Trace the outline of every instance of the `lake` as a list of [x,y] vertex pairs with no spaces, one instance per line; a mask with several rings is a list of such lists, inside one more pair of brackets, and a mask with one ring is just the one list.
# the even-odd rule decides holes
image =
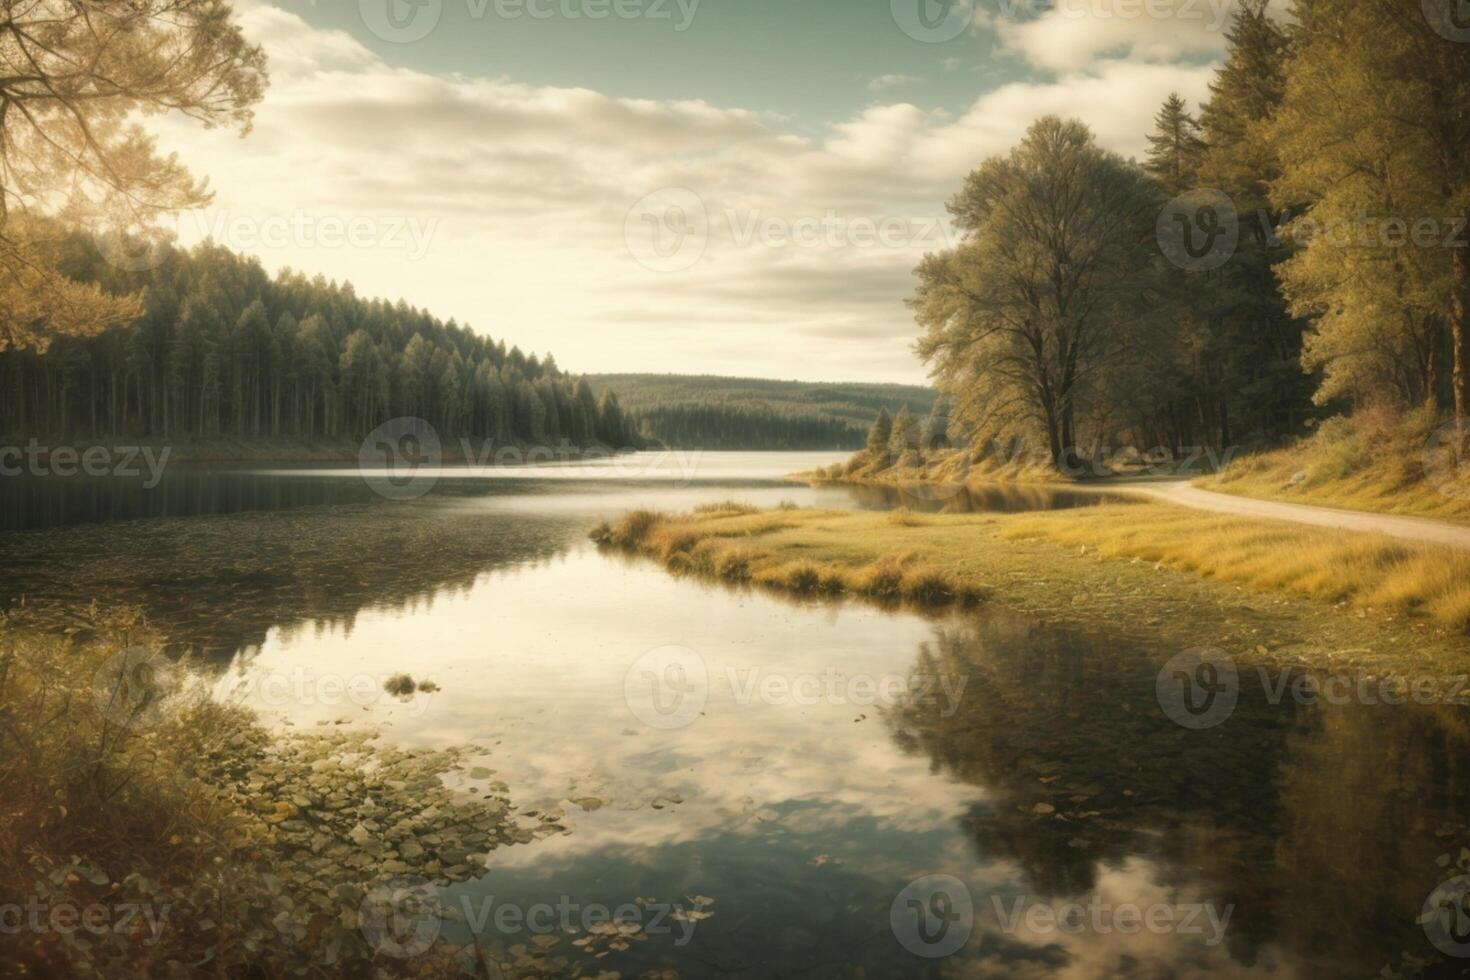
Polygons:
[[[1433,953],[1417,920],[1449,845],[1438,833],[1470,813],[1469,727],[1464,706],[1279,697],[1276,679],[1244,673],[1229,718],[1206,728],[1181,725],[1160,698],[1160,666],[1180,651],[1120,642],[1107,627],[1067,631],[992,607],[930,615],[841,601],[800,601],[670,575],[653,564],[600,552],[586,540],[593,523],[637,506],[677,509],[730,498],[767,506],[1020,510],[1083,506],[1109,498],[1085,491],[918,492],[792,484],[783,475],[838,461],[838,454],[711,453],[485,471],[445,470],[417,494],[376,492],[355,468],[172,469],[155,489],[116,481],[4,488],[6,595],[137,603],[187,649],[217,696],[245,703],[282,730],[379,725],[386,740],[407,746],[475,745],[467,793],[502,784],[526,821],[528,842],[492,851],[487,874],[442,896],[466,915],[435,928],[498,950],[562,937],[567,956],[630,975],[672,968],[682,976],[1265,977],[1376,976],[1406,949]],[[605,913],[640,922],[642,940],[574,948],[563,926],[585,928]],[[438,687],[400,700],[381,689],[399,671]],[[1466,960],[1433,959],[1432,975]]]

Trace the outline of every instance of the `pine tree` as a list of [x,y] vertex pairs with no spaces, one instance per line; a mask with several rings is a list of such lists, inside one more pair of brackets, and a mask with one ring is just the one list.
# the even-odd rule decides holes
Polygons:
[[867,440],[867,453],[880,458],[886,454],[893,429],[892,419],[885,407],[879,409],[878,414],[869,432]]
[[1144,167],[1159,183],[1167,195],[1173,197],[1194,188],[1199,160],[1206,146],[1200,136],[1200,124],[1187,110],[1187,103],[1176,93],[1171,93],[1155,117],[1155,131],[1147,136],[1150,147]]
[[1243,0],[1227,33],[1228,55],[1210,85],[1211,97],[1201,106],[1199,123],[1207,149],[1199,165],[1202,183],[1230,195],[1238,212],[1252,214],[1269,207],[1267,188],[1279,173],[1278,159],[1266,132],[1270,118],[1284,96],[1289,42],[1284,30],[1266,13],[1269,0]]
[[916,422],[906,403],[893,419],[889,441],[887,447],[890,453],[896,456],[900,456],[915,446],[917,442]]
[[949,422],[942,399],[936,399],[930,413],[923,422],[919,440],[921,450],[929,452],[949,446]]

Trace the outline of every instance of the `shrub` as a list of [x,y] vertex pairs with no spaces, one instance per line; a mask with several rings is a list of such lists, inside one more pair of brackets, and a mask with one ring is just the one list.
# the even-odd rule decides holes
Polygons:
[[884,556],[861,569],[855,576],[857,590],[865,594],[882,597],[896,597],[901,595],[905,561],[903,556]]
[[388,693],[400,698],[409,697],[415,692],[417,686],[412,676],[404,673],[392,675],[384,684],[384,690]]
[[694,513],[709,516],[736,516],[756,513],[759,509],[748,503],[731,500],[699,504],[694,507]]
[[910,567],[903,575],[900,588],[903,596],[913,601],[924,603],[941,603],[951,601],[956,595],[957,591],[950,576],[940,569],[930,566]]

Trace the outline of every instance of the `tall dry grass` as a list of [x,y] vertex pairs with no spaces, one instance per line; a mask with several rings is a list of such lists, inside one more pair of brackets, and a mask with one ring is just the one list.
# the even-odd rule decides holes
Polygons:
[[640,511],[631,512],[615,524],[601,524],[591,535],[598,543],[657,558],[673,571],[701,574],[730,582],[749,583],[804,596],[849,594],[889,601],[904,601],[926,606],[976,603],[986,596],[986,587],[935,563],[923,561],[913,552],[883,556],[871,561],[854,563],[830,557],[793,557],[755,547],[748,543],[752,538],[791,526],[775,517],[768,520],[732,522],[720,518],[763,513],[743,510],[736,514],[700,515],[690,518]]
[[1470,522],[1470,470],[1456,464],[1451,448],[1437,438],[1437,418],[1424,409],[1402,413],[1391,405],[1377,404],[1363,407],[1351,416],[1328,419],[1313,435],[1282,449],[1236,458],[1218,475],[1201,480],[1199,485],[1220,492],[1324,506]]
[[1362,608],[1384,609],[1428,620],[1456,630],[1470,630],[1470,554],[1443,547],[1404,542],[1389,537],[1209,514],[1173,507],[1105,506],[1091,509],[1009,518],[1001,533],[1004,538],[1039,538],[1068,546],[1084,546],[1108,557],[1135,558],[1225,582]]

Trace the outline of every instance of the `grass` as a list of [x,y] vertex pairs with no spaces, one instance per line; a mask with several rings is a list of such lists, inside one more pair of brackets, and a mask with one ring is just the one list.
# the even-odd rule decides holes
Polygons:
[[1001,536],[1008,538],[1037,538],[1063,545],[1094,549],[1104,557],[1138,559],[1243,587],[1365,609],[1382,609],[1461,632],[1470,630],[1470,555],[1451,549],[1401,541],[1383,536],[1333,531],[1273,521],[1256,521],[1160,505],[1116,507],[1108,506],[1009,518]]
[[1285,448],[1236,459],[1219,474],[1197,482],[1205,488],[1231,494],[1364,511],[1434,518],[1470,524],[1470,474],[1463,465],[1457,469],[1447,446],[1430,444],[1436,429],[1433,418],[1422,410],[1401,415],[1387,406],[1361,408],[1354,416],[1329,419],[1310,437]]
[[863,449],[846,461],[797,476],[819,482],[845,482],[901,485],[928,482],[958,484],[981,483],[1043,483],[1054,484],[1072,482],[1047,461],[1033,453],[1007,453],[999,443],[992,443],[975,450],[963,449],[911,450],[900,455],[875,456]]
[[[1060,614],[1089,607],[1095,598],[1118,602],[1118,589],[1107,583],[1107,574],[1140,577],[1166,570],[1184,574],[1211,590],[1212,602],[1241,590],[1311,603],[1316,616],[1341,619],[1344,607],[1416,629],[1436,627],[1452,638],[1470,631],[1470,554],[1382,537],[1203,513],[1162,503],[1131,503],[1034,514],[939,514],[724,510],[682,516],[638,510],[593,532],[600,542],[658,559],[671,569],[807,595],[854,595],[938,605],[1017,595],[1034,607]],[[1141,582],[1135,595],[1174,604],[1181,594],[1173,578],[1161,590],[1156,574],[1153,582]],[[1148,618],[1147,601],[1129,614]],[[1113,571],[1094,574],[1103,562]]]
[[[817,548],[818,554],[806,556],[804,543],[773,548],[747,545],[749,539],[760,538],[765,545],[781,535],[811,527],[812,513],[785,508],[768,513],[744,507],[700,510],[682,519],[646,510],[632,511],[614,524],[602,523],[591,535],[600,543],[655,557],[672,570],[701,574],[732,583],[747,583],[807,596],[852,594],[893,601],[906,601],[929,606],[976,603],[987,593],[984,584],[919,558],[916,553],[877,554],[863,560]],[[898,527],[916,526],[925,519],[905,512]]]

